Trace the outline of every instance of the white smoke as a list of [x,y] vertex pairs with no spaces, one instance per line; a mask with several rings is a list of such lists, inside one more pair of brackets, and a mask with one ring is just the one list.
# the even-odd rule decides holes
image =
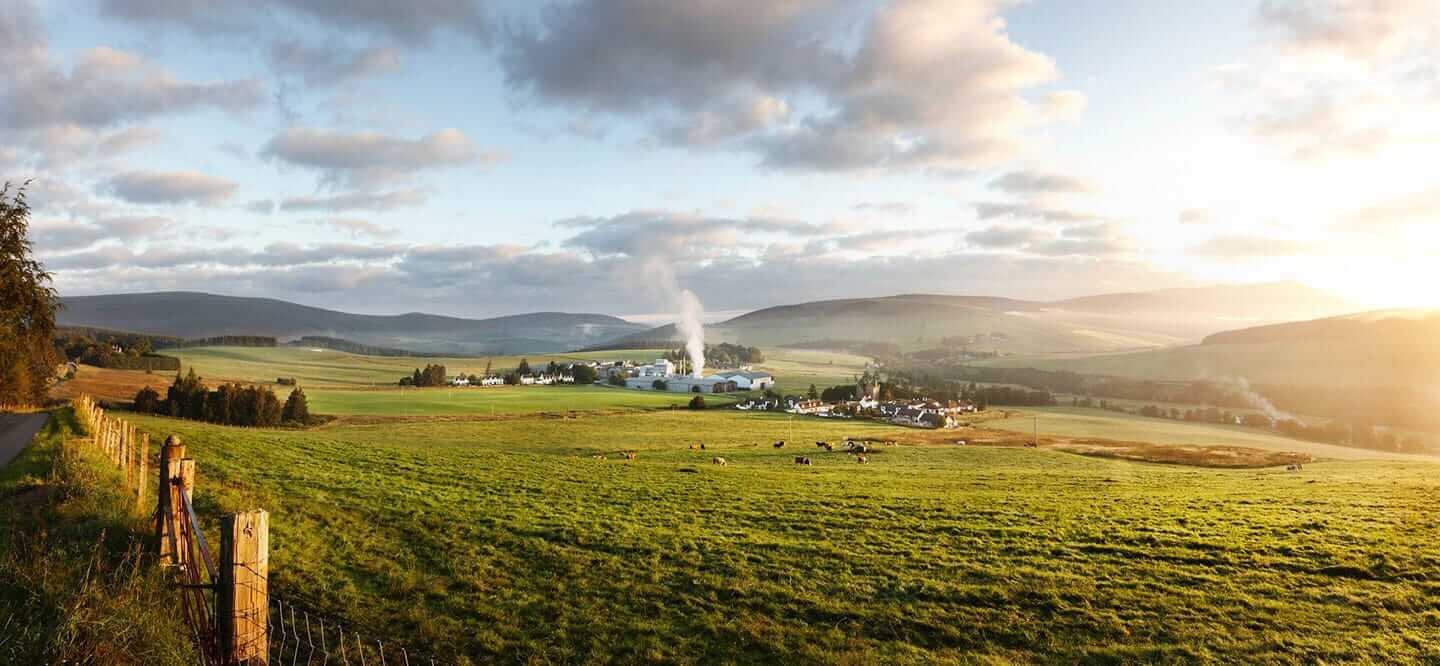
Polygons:
[[1274,423],[1293,418],[1290,414],[1278,409],[1271,401],[1252,390],[1246,378],[1241,377],[1230,381],[1232,384],[1253,407],[1265,413]]
[[663,301],[666,307],[673,308],[679,312],[679,319],[676,323],[677,330],[685,339],[685,347],[692,366],[691,375],[697,378],[703,377],[705,361],[704,356],[704,331],[702,321],[704,310],[699,298],[689,290],[680,288],[670,260],[659,255],[646,258],[640,266],[647,279],[642,283],[657,301]]
[[694,293],[687,289],[679,291],[679,309],[680,319],[677,323],[678,330],[685,339],[685,347],[691,362],[692,376],[696,378],[702,378],[705,363],[704,352],[704,332],[701,320],[703,313],[703,307],[698,298]]

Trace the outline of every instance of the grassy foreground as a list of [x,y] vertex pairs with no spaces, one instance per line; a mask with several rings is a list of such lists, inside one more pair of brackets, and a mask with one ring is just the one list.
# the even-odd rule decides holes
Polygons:
[[[1433,662],[1440,658],[1440,523],[1435,511],[1440,477],[1431,463],[1337,462],[1309,465],[1301,475],[1272,469],[1233,471],[1139,464],[1033,449],[925,446],[882,447],[867,466],[803,443],[846,436],[896,436],[886,426],[727,412],[640,412],[567,418],[340,423],[312,431],[247,430],[152,417],[137,419],[150,433],[181,433],[199,465],[196,505],[208,516],[258,505],[272,512],[272,589],[380,634],[438,654],[481,662],[846,663],[1024,662]],[[616,460],[620,449],[639,452],[634,463]],[[790,458],[803,452],[816,464],[796,467]],[[702,454],[686,448],[699,438],[708,445]],[[781,437],[792,443],[779,451],[768,445]]]
[[97,450],[65,440],[78,434],[71,411],[57,409],[34,443],[9,465],[0,469],[0,663],[9,664],[191,664],[196,659],[179,610],[177,594],[163,579],[147,537],[149,521],[134,509],[134,498],[122,488],[120,475]]

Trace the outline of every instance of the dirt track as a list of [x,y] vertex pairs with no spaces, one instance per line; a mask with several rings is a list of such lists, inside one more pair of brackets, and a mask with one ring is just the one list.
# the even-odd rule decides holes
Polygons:
[[44,425],[48,417],[44,412],[33,414],[0,414],[0,467],[7,465],[29,445],[35,435]]

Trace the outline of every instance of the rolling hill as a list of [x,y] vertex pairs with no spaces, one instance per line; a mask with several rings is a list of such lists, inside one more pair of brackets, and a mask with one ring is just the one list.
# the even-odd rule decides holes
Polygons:
[[[911,350],[942,347],[1014,354],[1089,353],[1175,346],[1198,341],[1207,335],[1246,324],[1263,324],[1335,314],[1348,310],[1347,304],[1334,296],[1292,282],[1242,286],[1222,286],[1102,295],[1061,301],[1031,301],[992,297],[919,294],[820,301],[760,309],[706,328],[707,340],[767,346],[833,342],[883,342]],[[659,346],[679,340],[673,325],[610,341],[614,346]]]
[[1017,357],[988,360],[987,365],[1059,370],[1151,380],[1244,379],[1252,383],[1304,386],[1345,387],[1405,387],[1424,389],[1436,387],[1440,376],[1440,311],[1379,311],[1225,331],[1208,336],[1199,344],[1130,353],[1075,356]]
[[194,292],[159,292],[152,293],[65,297],[58,320],[62,326],[89,326],[133,332],[193,338],[226,335],[274,336],[283,340],[305,336],[327,336],[365,344],[427,353],[470,354],[536,353],[572,350],[648,328],[609,315],[544,312],[484,319],[468,319],[416,313],[383,316],[354,314],[295,304],[275,299],[234,297]]

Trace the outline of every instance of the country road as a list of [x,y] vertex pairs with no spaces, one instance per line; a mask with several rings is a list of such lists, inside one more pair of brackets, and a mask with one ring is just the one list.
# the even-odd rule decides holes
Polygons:
[[44,425],[48,417],[44,412],[34,414],[0,414],[0,467],[7,465],[15,458],[28,446],[35,435]]

